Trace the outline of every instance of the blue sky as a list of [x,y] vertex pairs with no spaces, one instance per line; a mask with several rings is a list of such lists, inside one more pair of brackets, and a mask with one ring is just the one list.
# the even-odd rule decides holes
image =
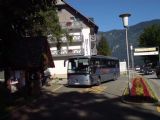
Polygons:
[[95,22],[99,27],[99,31],[109,31],[115,29],[123,29],[121,18],[119,18],[119,15],[123,13],[130,13],[131,15],[131,17],[129,19],[129,26],[134,25],[141,22],[156,19],[160,19],[160,0],[64,0],[80,12],[87,17],[93,17],[95,21]]

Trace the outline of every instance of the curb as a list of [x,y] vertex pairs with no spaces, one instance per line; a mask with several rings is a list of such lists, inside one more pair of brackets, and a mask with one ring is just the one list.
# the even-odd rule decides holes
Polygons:
[[151,86],[149,82],[146,80],[148,78],[144,78],[146,83],[149,87],[149,89],[152,95],[152,97],[156,99],[158,101],[154,104],[159,104],[160,106],[160,100],[159,102],[158,96],[156,92],[154,92],[154,90]]
[[146,103],[140,102],[142,103],[138,102],[133,102],[125,100],[124,96],[127,89],[127,87],[126,87],[123,92],[122,97],[121,95],[121,100],[122,102],[127,104],[138,105],[149,106],[157,104],[157,101],[156,103],[152,102],[154,103]]
[[157,102],[154,102],[154,104],[160,106],[160,101],[158,96],[156,92],[154,92],[154,90],[152,86],[148,81],[149,81],[149,79],[142,76],[141,77],[145,79],[146,84],[149,86],[149,90],[151,93],[153,98],[157,100]]

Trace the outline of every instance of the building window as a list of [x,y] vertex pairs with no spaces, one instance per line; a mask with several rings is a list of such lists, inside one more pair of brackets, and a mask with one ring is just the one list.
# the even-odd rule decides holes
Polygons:
[[70,17],[70,20],[75,21],[75,17]]
[[80,21],[80,18],[76,17],[70,17],[70,20],[75,21]]

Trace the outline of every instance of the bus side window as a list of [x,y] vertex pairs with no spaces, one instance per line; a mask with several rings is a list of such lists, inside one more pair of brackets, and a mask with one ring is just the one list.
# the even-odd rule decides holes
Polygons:
[[101,61],[101,67],[104,68],[106,67],[106,61],[107,60],[103,59]]
[[68,69],[71,69],[71,62],[69,62],[68,65]]
[[91,59],[90,64],[90,69],[91,69],[90,71],[93,75],[96,71],[96,63],[95,59]]
[[111,61],[108,60],[107,62],[107,66],[109,69],[111,65]]
[[74,62],[72,62],[72,69],[75,69],[76,67],[76,63]]
[[99,61],[96,61],[96,67],[100,67],[100,65]]
[[78,67],[79,69],[83,69],[83,63],[78,63]]

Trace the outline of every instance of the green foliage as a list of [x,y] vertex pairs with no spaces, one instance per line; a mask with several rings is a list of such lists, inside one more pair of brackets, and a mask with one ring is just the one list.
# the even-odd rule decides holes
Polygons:
[[157,24],[153,25],[144,29],[144,32],[140,35],[139,40],[139,46],[143,47],[147,47],[160,46],[160,25],[155,25]]
[[47,35],[51,34],[56,37],[60,38],[62,33],[61,26],[60,28],[58,17],[56,12],[53,7],[51,7],[47,8],[44,12],[44,10],[40,10],[37,14],[37,15],[42,17],[43,19],[43,21],[42,26],[37,27],[35,28],[40,28],[43,33],[43,35]]
[[102,35],[101,36],[99,42],[97,46],[98,55],[105,55],[106,56],[111,55],[111,52],[106,38]]
[[52,34],[56,37],[60,37],[62,31],[58,21],[58,18],[55,7],[53,3],[54,0],[0,0],[0,15],[1,13],[0,20],[0,30],[1,30],[0,34],[0,38],[9,39],[13,38],[13,36],[18,36],[23,37],[27,35],[32,36],[36,36]]
[[[139,46],[142,47],[160,47],[160,25],[157,25],[155,24],[151,26],[144,29],[144,32],[140,35],[139,40]],[[145,56],[144,58],[144,62],[146,63],[151,62],[155,64],[156,64],[158,60],[158,56],[151,56],[153,57],[149,56]]]

